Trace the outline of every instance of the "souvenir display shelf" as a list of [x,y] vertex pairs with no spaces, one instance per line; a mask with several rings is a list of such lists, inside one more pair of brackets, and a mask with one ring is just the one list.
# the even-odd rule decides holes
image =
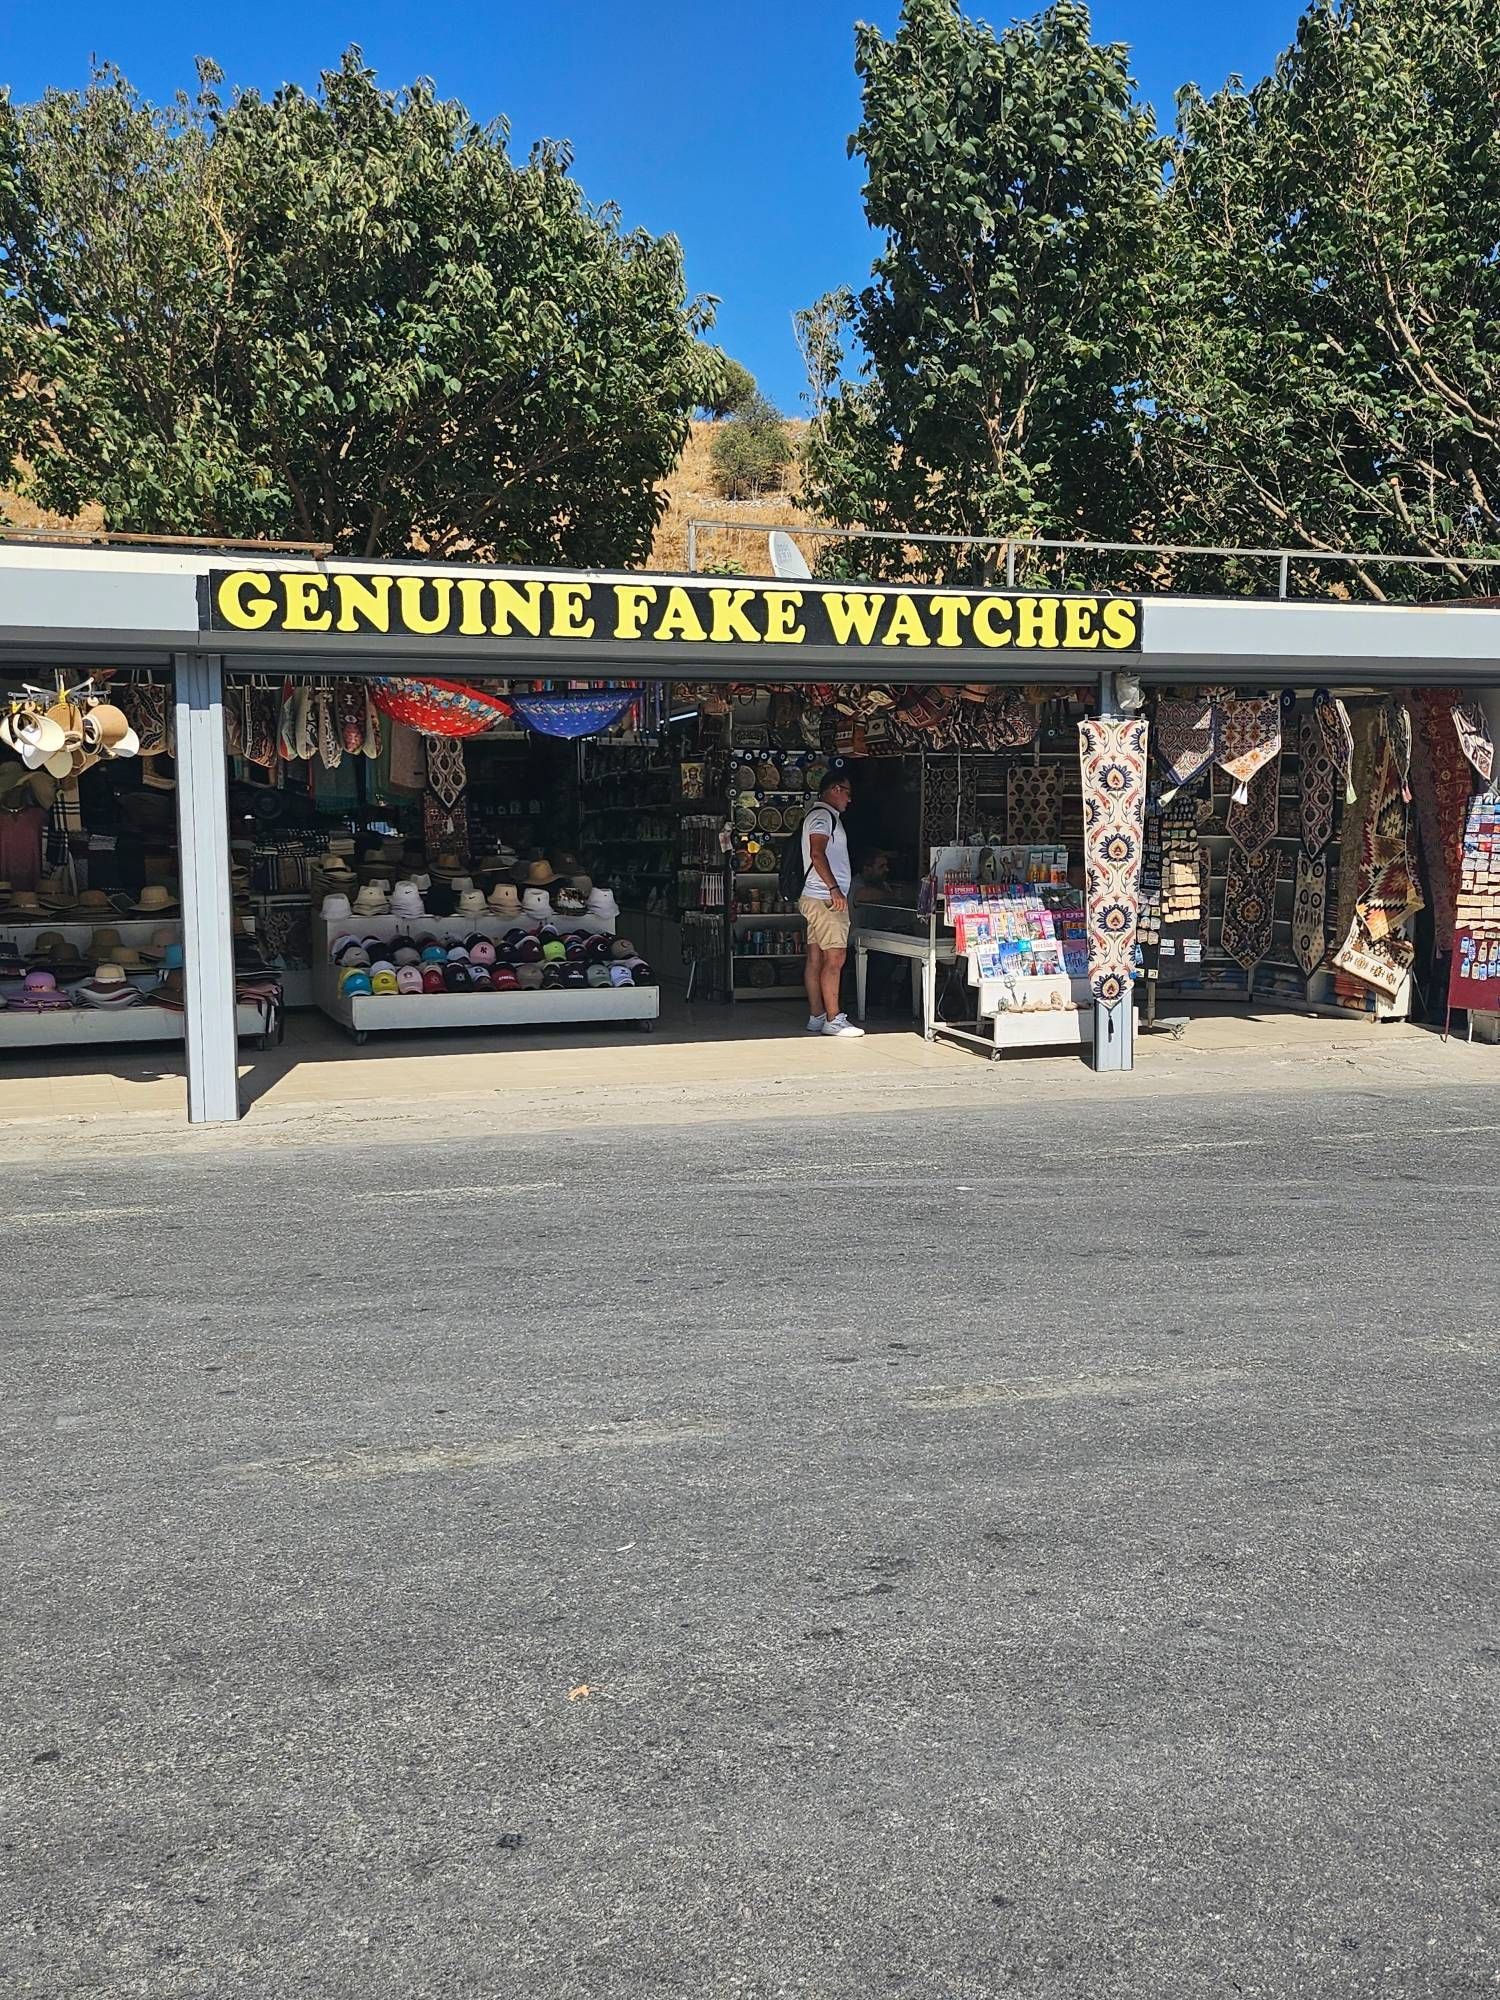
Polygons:
[[[397,995],[338,995],[338,969],[329,957],[334,938],[353,930],[389,941],[417,930],[456,943],[476,932],[497,942],[522,919],[425,917],[408,921],[389,916],[328,919],[313,915],[316,961],[313,971],[314,1004],[348,1031],[355,1043],[363,1043],[370,1032],[435,1029],[469,1029],[578,1022],[631,1023],[650,1033],[661,1011],[659,986]],[[599,924],[580,923],[572,928],[599,930]]]
[[817,799],[806,783],[810,766],[816,776],[827,763],[820,754],[761,749],[730,753],[728,808],[732,844],[725,863],[728,875],[725,896],[731,914],[726,925],[724,990],[729,1001],[804,1001],[805,925],[798,911],[780,903],[779,870],[786,840],[800,838],[801,817]]
[[[171,1009],[144,1004],[122,1011],[72,1006],[36,1012],[24,1009],[0,1008],[0,1050],[133,1042],[183,1041],[185,1035],[184,1016]],[[54,919],[22,925],[0,923],[0,932],[14,939],[23,958],[38,936],[51,931],[86,953],[97,925]],[[111,917],[108,922],[126,948],[149,945],[156,931],[164,927],[161,913],[142,919]],[[235,1008],[238,1037],[268,1048],[272,1040],[262,1008],[243,1001]],[[157,973],[127,972],[127,978],[144,992],[156,983]]]

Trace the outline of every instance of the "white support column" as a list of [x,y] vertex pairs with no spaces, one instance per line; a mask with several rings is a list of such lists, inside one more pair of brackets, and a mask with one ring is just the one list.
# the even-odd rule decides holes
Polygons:
[[[1093,1068],[1097,1071],[1127,1071],[1133,1069],[1134,1015],[1133,991],[1128,991],[1120,1000],[1111,1004],[1095,1000],[1094,1008]],[[1099,682],[1099,713],[1102,718],[1116,718],[1119,712],[1116,700],[1114,674],[1102,673]]]
[[183,653],[174,656],[176,735],[175,755],[183,923],[186,1050],[189,1120],[194,1123],[235,1121],[239,1117],[235,991],[231,923],[222,660],[215,654]]

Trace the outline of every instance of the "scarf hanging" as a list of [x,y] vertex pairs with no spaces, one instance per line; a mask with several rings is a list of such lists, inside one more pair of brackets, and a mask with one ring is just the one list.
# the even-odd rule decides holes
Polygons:
[[1333,760],[1324,728],[1315,707],[1301,716],[1298,729],[1298,747],[1300,762],[1300,831],[1304,853],[1310,857],[1322,854],[1332,836],[1337,786],[1341,788],[1342,777]]
[[1234,781],[1233,800],[1240,803],[1247,801],[1249,779],[1277,756],[1281,748],[1281,701],[1277,694],[1262,696],[1227,696],[1220,702],[1216,762]]
[[385,676],[372,679],[369,690],[375,704],[384,715],[421,731],[425,736],[461,737],[484,732],[512,715],[511,703],[466,684],[443,680]]
[[1487,785],[1491,781],[1494,770],[1494,747],[1486,717],[1480,704],[1475,698],[1458,698],[1453,704],[1452,717],[1464,755]]
[[368,699],[367,691],[360,683],[346,680],[336,684],[334,696],[338,733],[343,750],[351,755],[360,754],[363,748],[365,707]]
[[1057,766],[1012,767],[1007,776],[1006,839],[1013,844],[1045,844],[1055,842],[1058,836],[1060,781],[1060,771]]
[[1279,855],[1273,846],[1247,851],[1233,846],[1228,860],[1222,928],[1223,952],[1249,973],[1269,951],[1273,936]]
[[1312,856],[1304,851],[1297,855],[1293,910],[1291,927],[1294,957],[1302,972],[1310,977],[1322,964],[1327,954],[1328,864],[1325,851]]
[[167,686],[155,683],[140,683],[133,686],[122,704],[141,743],[139,753],[143,757],[170,754],[172,742],[172,722],[174,705]]
[[344,748],[337,724],[334,696],[323,690],[315,698],[313,723],[318,757],[324,770],[336,769],[343,762]]
[[613,691],[594,694],[580,693],[544,695],[513,695],[512,702],[517,718],[528,728],[545,735],[572,739],[601,732],[617,723],[638,698],[638,690]]
[[1212,764],[1216,745],[1216,719],[1214,703],[1206,693],[1180,698],[1159,697],[1152,741],[1157,765],[1163,779],[1162,802],[1166,802]]
[[1274,839],[1278,830],[1280,757],[1279,753],[1260,768],[1249,781],[1243,802],[1236,795],[1226,814],[1226,828],[1231,839],[1237,847],[1246,852],[1258,851]]
[[1343,783],[1345,804],[1353,804],[1357,796],[1352,777],[1355,746],[1353,728],[1347,708],[1339,698],[1321,690],[1314,696],[1314,709],[1335,774],[1335,780]]
[[1132,984],[1144,819],[1148,730],[1145,720],[1092,718],[1079,723],[1086,859],[1090,984],[1096,999],[1110,1005],[1127,996]]
[[244,690],[235,684],[225,688],[222,705],[226,752],[231,757],[243,757],[245,738],[245,699]]

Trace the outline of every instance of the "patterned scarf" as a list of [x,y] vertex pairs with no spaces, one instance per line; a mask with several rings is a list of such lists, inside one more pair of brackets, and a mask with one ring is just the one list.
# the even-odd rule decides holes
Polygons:
[[1301,775],[1300,828],[1304,852],[1310,857],[1320,855],[1331,840],[1336,796],[1335,787],[1340,778],[1329,749],[1328,741],[1318,712],[1315,708],[1300,717],[1298,739]]
[[341,681],[336,685],[334,696],[338,730],[343,750],[351,754],[360,754],[363,748],[365,707],[369,697],[365,689],[359,682]]
[[1226,825],[1230,838],[1244,852],[1257,852],[1275,838],[1278,829],[1280,753],[1260,768],[1249,781],[1246,798],[1241,802],[1237,792],[1226,814]]
[[1464,755],[1488,785],[1494,770],[1494,748],[1486,718],[1479,702],[1472,698],[1455,699],[1452,709],[1452,717]]
[[1337,780],[1343,780],[1345,804],[1353,804],[1357,796],[1352,780],[1352,771],[1355,747],[1353,729],[1347,709],[1339,698],[1320,690],[1315,694],[1314,709]]
[[1132,982],[1144,821],[1148,728],[1145,720],[1093,718],[1078,724],[1084,812],[1090,979],[1095,998],[1110,1005],[1129,995]]
[[1007,776],[1007,841],[1014,844],[1046,844],[1057,840],[1061,773],[1056,766],[1012,767]]
[[1237,847],[1231,849],[1228,861],[1221,943],[1226,954],[1249,973],[1264,958],[1272,943],[1275,914],[1275,897],[1279,860],[1278,851],[1270,845],[1248,852]]
[[1324,961],[1327,951],[1328,864],[1325,852],[1312,855],[1302,851],[1297,857],[1294,900],[1291,926],[1294,957],[1304,974],[1311,976]]
[[1281,746],[1281,703],[1278,694],[1263,696],[1226,696],[1219,706],[1219,741],[1215,761],[1235,782],[1233,797],[1236,802],[1245,803],[1250,778],[1279,753]]
[[1158,697],[1153,742],[1157,764],[1163,780],[1163,802],[1209,767],[1213,760],[1216,740],[1215,711],[1212,699],[1204,693],[1181,698]]

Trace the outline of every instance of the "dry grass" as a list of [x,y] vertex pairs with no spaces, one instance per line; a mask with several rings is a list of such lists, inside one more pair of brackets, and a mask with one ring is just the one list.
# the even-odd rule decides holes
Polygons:
[[74,520],[50,513],[8,490],[0,489],[0,534],[6,526],[23,531],[41,528],[61,530],[73,529],[94,533],[103,526],[103,510],[96,506],[89,506]]
[[[691,518],[766,523],[793,531],[810,526],[811,517],[795,507],[786,491],[770,492],[749,500],[729,501],[718,496],[713,483],[710,455],[715,424],[695,421],[681,460],[663,487],[670,501],[658,529],[650,555],[650,567],[656,571],[681,573],[687,566],[687,528]],[[752,576],[771,573],[766,534],[717,528],[698,533],[698,569],[733,560]],[[810,563],[814,560],[818,543],[806,538],[800,544]],[[807,427],[801,421],[788,424],[795,445]],[[795,463],[788,468],[788,485],[795,486],[798,472]]]

